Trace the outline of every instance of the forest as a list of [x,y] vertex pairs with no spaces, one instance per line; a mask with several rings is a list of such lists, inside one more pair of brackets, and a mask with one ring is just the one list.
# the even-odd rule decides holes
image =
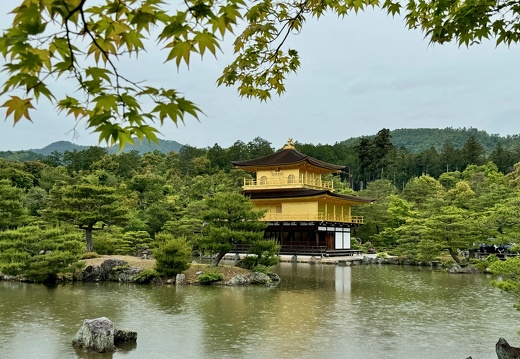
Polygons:
[[[73,271],[85,253],[133,255],[144,249],[155,250],[170,238],[180,238],[191,250],[219,252],[219,247],[204,242],[202,224],[212,209],[207,205],[221,196],[224,201],[237,201],[232,196],[240,193],[244,178],[250,178],[252,174],[232,168],[231,160],[245,160],[269,155],[275,151],[271,143],[260,137],[246,143],[238,141],[226,149],[216,144],[205,149],[185,145],[177,152],[164,153],[157,151],[141,154],[136,151],[109,153],[107,149],[95,146],[79,151],[54,152],[38,160],[26,161],[0,160],[0,272],[7,274],[24,274],[37,281],[53,278],[58,272]],[[449,260],[463,264],[468,259],[461,254],[482,245],[506,245],[514,252],[520,229],[520,147],[506,148],[499,143],[488,153],[475,136],[470,136],[459,149],[449,142],[443,144],[439,152],[433,147],[418,154],[392,144],[390,130],[382,129],[375,136],[361,139],[351,146],[341,142],[331,145],[295,144],[296,150],[321,160],[346,166],[346,170],[332,178],[336,192],[376,199],[372,205],[355,207],[354,214],[364,216],[366,224],[355,229],[354,235],[363,249],[375,248],[377,252],[397,255],[418,261]]]

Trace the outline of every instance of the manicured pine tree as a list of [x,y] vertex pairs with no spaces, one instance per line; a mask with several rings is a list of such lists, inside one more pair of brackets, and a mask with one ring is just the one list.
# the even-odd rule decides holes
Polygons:
[[27,211],[23,205],[24,201],[24,193],[22,189],[11,186],[11,181],[5,179],[0,181],[0,229],[16,228],[24,223]]
[[204,215],[203,220],[208,223],[209,231],[209,235],[206,239],[204,244],[207,249],[217,254],[213,264],[218,265],[220,261],[226,253],[234,249],[235,244],[253,244],[257,241],[262,240],[264,235],[265,223],[258,220],[264,215],[263,211],[255,210],[249,199],[238,193],[231,192],[227,193],[216,193],[215,196],[206,200],[208,209]]
[[82,183],[70,185],[56,185],[50,192],[46,208],[42,211],[45,218],[52,220],[63,221],[72,224],[85,231],[86,247],[87,252],[94,252],[94,247],[92,237],[93,231],[102,229],[108,225],[116,225],[126,222],[129,209],[122,205],[123,197],[115,187],[110,187],[84,181]]

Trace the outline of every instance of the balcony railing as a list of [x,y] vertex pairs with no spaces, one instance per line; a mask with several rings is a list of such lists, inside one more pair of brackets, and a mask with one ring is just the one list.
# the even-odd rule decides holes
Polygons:
[[276,222],[280,222],[287,221],[285,222],[303,221],[326,222],[338,222],[345,223],[364,224],[364,217],[360,216],[350,216],[338,214],[330,213],[319,212],[312,214],[294,214],[272,213],[267,213],[261,220],[263,221]]
[[333,181],[323,181],[319,179],[310,179],[298,178],[290,179],[286,177],[284,178],[273,178],[261,180],[257,180],[244,178],[244,183],[243,190],[261,189],[282,188],[303,188],[322,189],[326,189],[333,190]]

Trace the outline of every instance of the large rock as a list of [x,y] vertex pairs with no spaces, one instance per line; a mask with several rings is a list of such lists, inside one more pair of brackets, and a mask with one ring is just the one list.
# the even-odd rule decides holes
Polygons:
[[455,274],[459,273],[463,273],[463,269],[462,268],[459,264],[455,263],[453,263],[448,269],[447,267],[447,272],[450,273]]
[[98,352],[109,352],[115,350],[114,337],[114,325],[112,321],[104,317],[93,319],[85,319],[82,326],[77,333],[72,343],[75,348],[83,348],[89,351]]
[[251,284],[249,279],[247,275],[243,275],[239,274],[233,277],[228,281],[226,283],[227,285],[236,286],[247,285]]
[[251,284],[268,284],[272,282],[271,278],[266,274],[264,273],[258,272],[254,272],[248,275]]
[[499,338],[498,342],[496,344],[496,351],[498,359],[520,359],[520,348],[518,348],[510,346],[506,340],[502,338]]
[[103,280],[110,280],[119,281],[119,275],[122,271],[114,270],[117,268],[121,268],[128,267],[128,263],[126,261],[118,259],[107,259],[100,265],[101,273]]
[[127,283],[131,283],[135,282],[135,279],[138,274],[142,271],[142,268],[133,267],[122,270],[117,276],[117,272],[116,274],[119,282]]
[[107,259],[98,266],[89,265],[81,272],[81,280],[88,282],[109,281],[130,282],[134,282],[136,276],[143,270],[140,268],[131,268],[126,261],[118,259]]
[[245,275],[241,274],[236,275],[226,282],[225,281],[225,285],[238,286],[242,285],[257,284],[261,284],[270,285],[274,281],[279,282],[280,280],[279,276],[275,274],[273,276],[269,275],[259,272],[254,272]]
[[270,277],[271,281],[276,282],[280,282],[281,280],[280,276],[276,273],[269,273],[268,276]]
[[135,332],[116,329],[113,322],[109,319],[105,317],[93,319],[85,319],[81,327],[74,338],[72,343],[74,347],[85,349],[92,352],[111,352],[116,350],[116,345],[125,344],[131,342],[136,342],[137,338],[137,333]]

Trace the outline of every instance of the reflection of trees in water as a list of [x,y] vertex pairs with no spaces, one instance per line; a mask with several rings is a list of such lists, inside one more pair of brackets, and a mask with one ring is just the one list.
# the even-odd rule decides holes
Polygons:
[[304,263],[281,263],[273,270],[282,276],[282,281],[280,284],[280,288],[284,290],[329,290],[333,291],[335,287],[335,265],[312,265]]

